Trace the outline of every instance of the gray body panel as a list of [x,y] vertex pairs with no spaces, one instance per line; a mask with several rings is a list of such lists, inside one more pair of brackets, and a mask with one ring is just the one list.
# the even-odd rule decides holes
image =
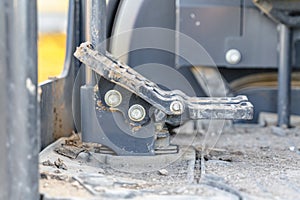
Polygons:
[[[177,16],[178,24],[176,28],[180,32],[186,34],[196,40],[199,44],[203,46],[211,56],[217,66],[243,68],[247,67],[274,68],[277,66],[277,43],[278,37],[275,23],[266,17],[257,9],[253,7],[248,7],[239,0],[231,1],[203,1],[190,1],[180,0],[177,5]],[[231,49],[236,49],[240,51],[242,55],[242,60],[238,64],[232,65],[226,62],[225,57],[226,52]],[[209,63],[203,63],[191,63],[194,65],[206,65]],[[179,52],[181,49],[181,41],[178,41]],[[184,61],[180,61],[179,65],[187,65]]]
[[[278,41],[277,24],[265,16],[248,0],[244,1],[236,0],[235,1],[211,0],[190,1],[183,0],[177,1],[169,0],[161,2],[156,0],[152,1],[146,0],[140,1],[138,6],[127,0],[124,0],[119,8],[114,26],[113,35],[117,35],[125,31],[137,28],[146,27],[160,27],[178,31],[189,36],[203,46],[213,59],[217,66],[221,67],[240,68],[277,68],[277,47]],[[131,66],[135,66],[147,62],[166,64],[170,66],[174,66],[176,58],[172,55],[152,50],[143,50],[126,55],[122,55],[122,59]],[[127,47],[128,51],[134,44],[136,39],[133,35],[126,38],[122,38],[122,43],[121,48],[119,39],[115,39],[111,43],[110,49],[117,57],[120,52],[124,52]],[[228,64],[225,59],[226,51],[233,48],[238,49],[242,55],[242,60],[239,64],[233,65]],[[182,44],[174,35],[174,38],[164,38],[180,53]],[[178,66],[186,66],[195,65],[197,66],[212,65],[203,59],[203,62],[193,63],[187,63],[181,59]],[[150,11],[155,9],[155,14]],[[160,36],[158,35],[158,41]]]

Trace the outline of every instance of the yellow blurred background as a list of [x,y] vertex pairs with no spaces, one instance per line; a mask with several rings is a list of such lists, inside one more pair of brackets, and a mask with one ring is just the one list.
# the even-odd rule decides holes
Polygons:
[[67,15],[68,5],[68,0],[38,0],[38,28],[39,32],[38,39],[38,79],[39,83],[40,83],[46,80],[50,77],[52,77],[60,75],[63,69],[65,56],[66,36]]

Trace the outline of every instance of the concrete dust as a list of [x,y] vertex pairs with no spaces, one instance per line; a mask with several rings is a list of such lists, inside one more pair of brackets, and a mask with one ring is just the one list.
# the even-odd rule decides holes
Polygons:
[[[55,146],[44,150],[40,156],[41,181],[40,186],[41,192],[49,196],[88,199],[103,197],[111,199],[126,198],[136,199],[143,198],[167,199],[176,197],[178,199],[281,199],[298,199],[300,192],[300,128],[286,129],[283,137],[273,132],[273,127],[237,126],[226,127],[220,137],[215,137],[211,139],[219,138],[217,142],[209,141],[207,142],[216,146],[208,146],[203,153],[205,130],[197,135],[179,133],[173,141],[183,146],[191,145],[203,160],[195,159],[195,163],[177,162],[159,170],[140,173],[128,173],[119,171],[97,161],[91,152],[85,151],[80,153],[76,159],[72,159],[54,152]],[[62,159],[67,166],[69,170],[61,170],[61,174],[56,174],[54,166],[41,164],[44,162],[53,164],[58,158]],[[196,166],[201,166],[200,176]],[[74,176],[84,182],[75,181]],[[199,176],[199,182],[194,180]],[[68,178],[57,177],[64,175]]]

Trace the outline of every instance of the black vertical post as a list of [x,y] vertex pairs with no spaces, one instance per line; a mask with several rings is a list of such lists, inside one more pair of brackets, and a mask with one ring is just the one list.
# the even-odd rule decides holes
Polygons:
[[278,115],[278,126],[281,127],[286,127],[286,128],[290,126],[290,106],[291,84],[291,33],[290,29],[287,25],[281,24],[279,26],[280,43],[279,58],[278,81],[278,105],[277,109]]
[[28,199],[32,200],[39,199],[38,186],[39,175],[38,170],[39,135],[37,95],[37,19],[36,0],[13,0],[2,0],[0,4],[0,92],[0,158],[0,199],[10,200],[23,199]]

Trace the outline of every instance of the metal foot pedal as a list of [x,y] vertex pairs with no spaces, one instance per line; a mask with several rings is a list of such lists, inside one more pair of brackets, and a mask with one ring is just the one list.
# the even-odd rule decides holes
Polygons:
[[161,89],[154,83],[135,71],[135,70],[113,58],[109,53],[104,55],[94,50],[90,43],[83,43],[76,51],[74,55],[83,63],[95,71],[100,77],[96,85],[92,88],[87,88],[81,93],[83,110],[86,111],[83,121],[87,122],[82,124],[83,140],[87,134],[89,142],[96,142],[104,145],[111,149],[118,155],[150,155],[174,153],[178,152],[178,149],[170,144],[170,131],[175,127],[177,127],[189,120],[210,119],[234,119],[243,120],[252,119],[253,111],[253,106],[248,100],[246,96],[228,97],[189,97],[179,90],[167,91]]

